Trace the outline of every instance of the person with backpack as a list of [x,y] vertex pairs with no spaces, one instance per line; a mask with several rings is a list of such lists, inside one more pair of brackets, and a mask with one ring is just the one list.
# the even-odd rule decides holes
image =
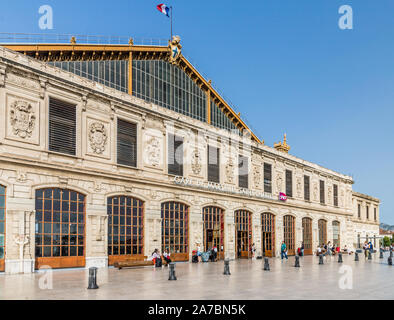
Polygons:
[[282,241],[281,250],[281,257],[282,261],[284,256],[287,260],[288,259],[287,252],[287,247],[284,241]]

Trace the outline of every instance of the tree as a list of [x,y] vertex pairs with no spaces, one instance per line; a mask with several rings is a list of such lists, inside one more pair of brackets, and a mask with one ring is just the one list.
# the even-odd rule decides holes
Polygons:
[[386,235],[383,239],[383,246],[386,247],[390,246],[390,242],[391,242],[389,237],[387,236]]

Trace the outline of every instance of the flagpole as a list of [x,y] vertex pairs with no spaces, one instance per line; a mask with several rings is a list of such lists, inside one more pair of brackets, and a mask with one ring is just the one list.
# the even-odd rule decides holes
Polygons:
[[172,6],[170,7],[171,11],[171,34],[170,41],[172,41],[173,35],[173,8]]

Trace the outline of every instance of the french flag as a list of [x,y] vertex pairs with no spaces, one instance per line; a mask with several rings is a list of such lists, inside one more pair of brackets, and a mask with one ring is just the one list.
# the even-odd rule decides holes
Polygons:
[[159,4],[158,6],[157,4],[157,9],[168,17],[169,17],[169,14],[170,8],[164,4]]

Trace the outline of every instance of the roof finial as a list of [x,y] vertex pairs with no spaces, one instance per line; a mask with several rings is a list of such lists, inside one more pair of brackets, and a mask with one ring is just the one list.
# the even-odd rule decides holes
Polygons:
[[76,37],[74,36],[72,36],[70,42],[72,44],[76,44]]
[[290,149],[290,147],[287,143],[287,135],[285,132],[283,143],[282,142],[276,143],[274,144],[274,148],[279,151],[283,152],[288,153]]

